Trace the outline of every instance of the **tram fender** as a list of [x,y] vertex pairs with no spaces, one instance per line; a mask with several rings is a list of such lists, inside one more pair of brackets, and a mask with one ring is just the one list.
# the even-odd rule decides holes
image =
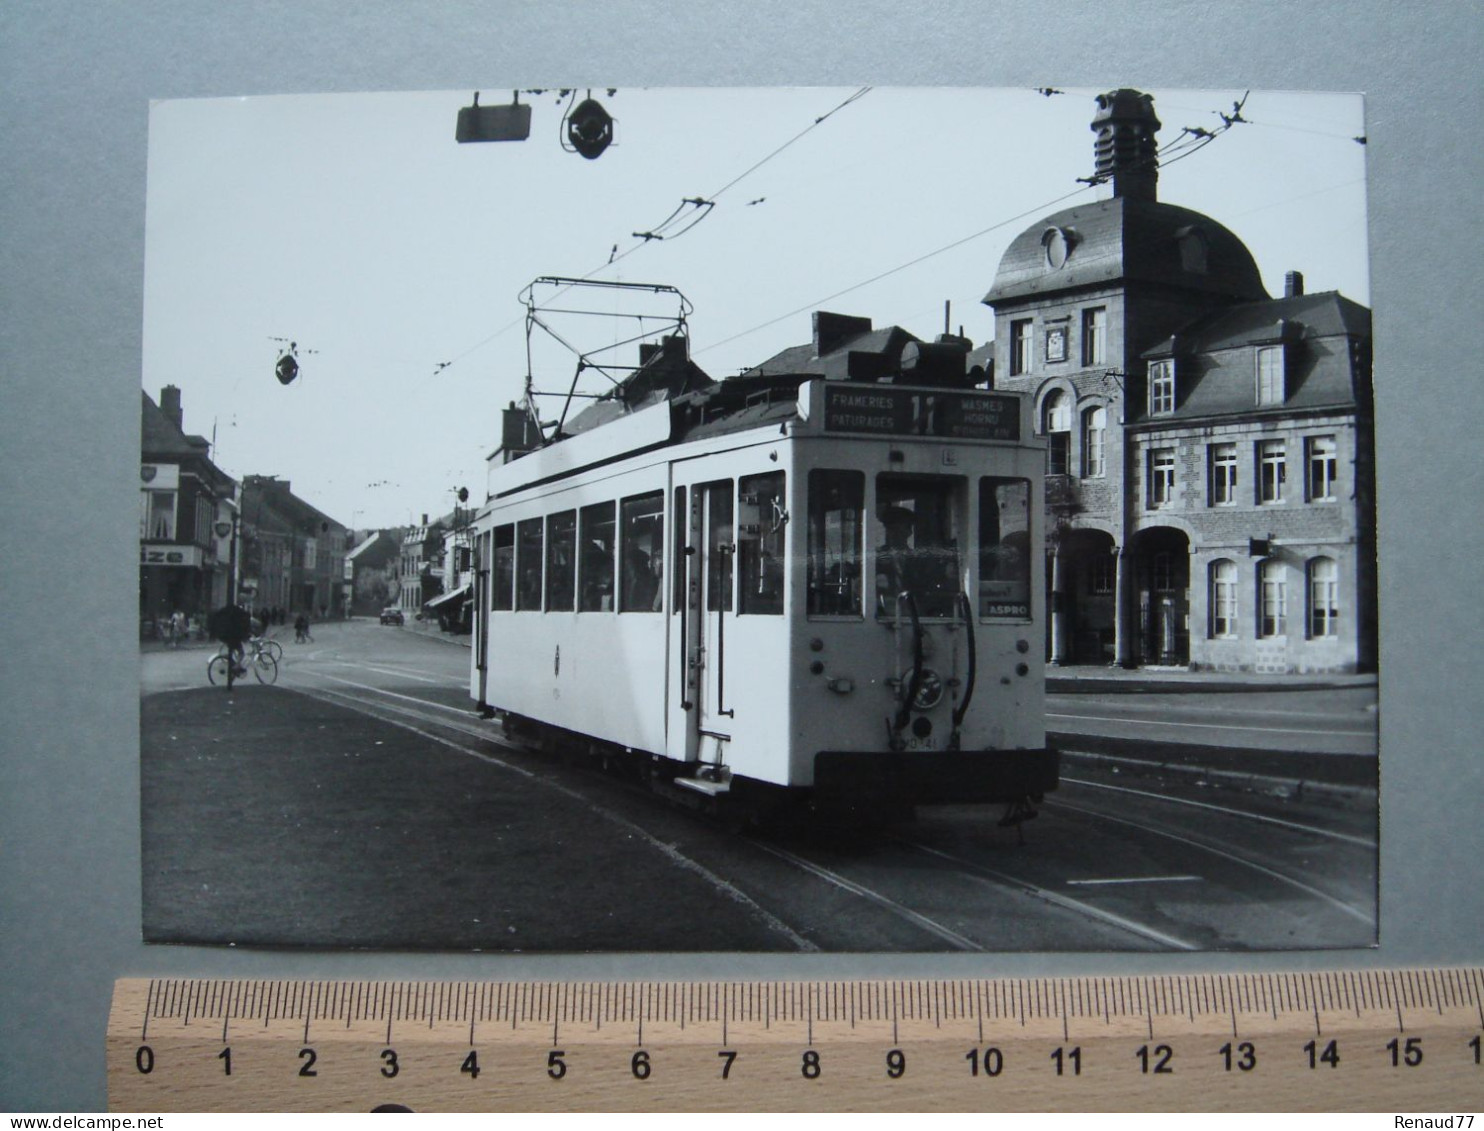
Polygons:
[[1059,779],[1060,752],[1050,745],[1043,749],[1014,750],[906,751],[820,751],[814,757],[814,788],[817,798],[829,800],[875,796],[911,804],[1009,802],[1042,795],[1056,789]]

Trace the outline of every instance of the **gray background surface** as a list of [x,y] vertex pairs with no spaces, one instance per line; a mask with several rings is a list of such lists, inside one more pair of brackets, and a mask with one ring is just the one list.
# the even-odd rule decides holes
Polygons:
[[[364,3],[12,0],[0,10],[0,419],[0,524],[5,546],[0,595],[8,645],[0,657],[0,1110],[103,1110],[103,1033],[112,981],[120,975],[507,979],[511,978],[1004,976],[1454,964],[1484,961],[1478,720],[1480,509],[1480,184],[1484,90],[1476,80],[1484,30],[1480,4],[1079,2],[1011,3],[692,3]],[[1382,946],[1376,951],[1257,955],[719,956],[522,956],[259,952],[145,947],[140,941],[137,775],[136,514],[147,118],[150,99],[270,93],[511,87],[515,86],[854,84],[1198,87],[1364,91],[1367,97],[1382,562]]]

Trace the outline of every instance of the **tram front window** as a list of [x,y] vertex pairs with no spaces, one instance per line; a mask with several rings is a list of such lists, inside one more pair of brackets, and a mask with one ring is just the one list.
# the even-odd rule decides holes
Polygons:
[[858,471],[815,469],[808,474],[808,612],[811,616],[861,616],[861,536],[866,476]]
[[896,616],[900,595],[910,592],[919,617],[948,617],[956,615],[956,602],[963,582],[959,556],[959,534],[962,487],[960,480],[934,477],[882,476],[878,476],[876,488],[876,545],[874,561],[878,617]]
[[1030,617],[1030,483],[1026,479],[985,477],[980,480],[979,516],[979,551],[980,557],[979,614],[981,618],[1025,619]]

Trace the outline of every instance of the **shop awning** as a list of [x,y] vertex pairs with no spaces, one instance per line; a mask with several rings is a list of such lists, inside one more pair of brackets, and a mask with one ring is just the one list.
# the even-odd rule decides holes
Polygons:
[[467,584],[460,588],[441,595],[427,602],[425,607],[432,609],[452,605],[465,599],[470,595],[471,586]]

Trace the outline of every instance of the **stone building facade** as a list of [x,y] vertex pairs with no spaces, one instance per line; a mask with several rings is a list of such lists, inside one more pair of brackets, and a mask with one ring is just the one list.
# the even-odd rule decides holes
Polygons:
[[1269,297],[1249,249],[1220,222],[1157,198],[1156,118],[1151,96],[1123,89],[1100,96],[1094,121],[1096,176],[1111,187],[1111,198],[1059,211],[1032,225],[1010,243],[984,301],[994,309],[993,385],[1032,395],[1038,432],[1047,440],[1049,658],[1056,664],[1172,665],[1227,671],[1308,672],[1370,670],[1376,659],[1374,473],[1369,310],[1336,293],[1306,295],[1301,274],[1290,271],[1282,298]]
[[215,533],[218,522],[230,522],[236,503],[237,483],[212,463],[210,443],[204,437],[185,433],[180,388],[166,385],[157,404],[142,392],[141,444],[139,608],[142,634],[152,635],[158,631],[157,625],[178,611],[198,622],[227,600],[231,541]]
[[290,482],[270,475],[246,475],[242,488],[242,578],[244,595],[254,609],[277,609],[319,617],[345,613],[347,592],[344,564],[349,532],[346,527],[293,493]]

